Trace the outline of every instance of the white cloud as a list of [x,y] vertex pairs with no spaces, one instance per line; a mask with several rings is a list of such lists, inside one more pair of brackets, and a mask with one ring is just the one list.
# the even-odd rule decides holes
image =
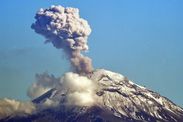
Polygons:
[[96,86],[93,81],[92,81],[86,77],[85,76],[81,76],[75,73],[70,72],[68,73],[67,73],[63,76],[61,80],[63,83],[63,87],[67,89],[68,89],[68,93],[67,97],[68,101],[68,104],[84,106],[90,106],[94,104],[96,96],[95,92]]

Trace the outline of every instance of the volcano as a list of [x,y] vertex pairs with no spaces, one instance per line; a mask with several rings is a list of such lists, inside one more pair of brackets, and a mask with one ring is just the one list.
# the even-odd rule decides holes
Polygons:
[[84,105],[72,104],[68,105],[68,97],[70,90],[66,88],[64,89],[60,87],[56,87],[50,90],[32,101],[38,108],[45,103],[51,101],[54,103],[58,103],[54,106],[46,107],[35,112],[30,115],[22,115],[10,116],[5,118],[0,121],[3,122],[183,122],[183,109],[175,104],[173,102],[157,93],[142,86],[136,84],[131,81],[126,77],[120,74],[116,73],[103,69],[98,69],[87,75],[88,78],[92,80],[96,85],[96,86],[93,92],[97,96],[94,100],[94,104],[90,105]]

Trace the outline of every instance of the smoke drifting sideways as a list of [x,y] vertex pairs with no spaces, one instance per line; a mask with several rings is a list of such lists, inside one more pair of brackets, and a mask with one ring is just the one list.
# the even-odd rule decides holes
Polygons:
[[[88,106],[89,106],[93,105],[96,101],[97,96],[95,93],[96,88],[97,90],[97,85],[92,80],[85,76],[82,76],[76,73],[70,72],[66,72],[62,77],[58,78],[55,77],[55,76],[47,74],[48,73],[38,74],[36,76],[36,82],[33,83],[29,88],[27,92],[28,95],[32,100],[40,96],[48,91],[52,89],[58,89],[56,90],[62,93],[66,93],[67,102],[61,104],[69,105]],[[46,107],[54,107],[58,105],[60,101],[59,102],[60,98],[58,99],[54,99],[46,98],[46,99],[42,106],[40,106],[44,109]],[[57,96],[60,97],[62,96]]]
[[59,82],[60,78],[56,78],[54,75],[50,75],[46,72],[42,73],[44,74],[37,74],[35,75],[36,81],[37,82],[33,82],[31,86],[28,89],[27,94],[32,100],[40,96],[53,88],[54,88],[59,85]]
[[46,39],[45,43],[50,42],[54,45],[52,46],[56,47],[58,49],[63,49],[64,51],[67,55],[75,72],[79,73],[80,74],[86,74],[92,72],[93,68],[92,67],[92,60],[88,57],[83,55],[82,52],[86,52],[89,48],[87,44],[87,39],[91,32],[91,29],[87,21],[81,18],[80,19],[79,11],[77,8],[73,8],[69,7],[65,8],[59,5],[57,6],[52,5],[50,8],[46,9],[42,9],[42,8],[37,12],[35,17],[36,21],[32,24],[31,28],[35,30],[36,33],[43,35]]
[[[56,78],[56,77],[47,73],[40,74],[36,74],[36,80],[29,88],[27,92],[27,95],[33,100],[38,97],[42,95],[48,91],[52,89],[57,89],[57,91],[61,93],[65,93],[67,95],[63,98],[66,98],[66,102],[62,103],[60,103],[60,98],[63,97],[59,95],[57,99],[49,97],[42,101],[41,104],[36,104],[30,101],[28,101],[24,102],[11,99],[3,98],[5,99],[0,99],[0,119],[5,118],[11,116],[15,116],[20,115],[18,116],[27,115],[31,115],[44,109],[51,108],[56,108],[61,104],[67,106],[74,106],[72,105],[81,106],[90,106],[94,105],[98,103],[98,97],[95,92],[96,92],[97,86],[94,81],[85,76],[82,76],[76,73],[71,72],[67,72],[61,77]],[[54,95],[58,93],[53,92],[53,96]]]
[[7,98],[3,98],[5,99],[0,99],[0,119],[7,117],[11,115],[11,116],[14,115],[27,115],[31,114],[36,111],[36,106],[31,102],[25,102],[14,100],[9,99]]
[[[65,73],[62,77],[56,78],[55,76],[45,73],[36,75],[36,81],[28,88],[27,94],[32,100],[42,95],[48,91],[55,88],[59,91],[67,90],[67,97],[66,95],[67,102],[63,104],[69,105],[88,106],[94,105],[97,101],[97,97],[95,91],[97,87],[95,83],[87,77],[87,74],[92,72],[93,69],[92,64],[92,60],[88,57],[81,54],[89,49],[87,43],[87,39],[91,32],[91,29],[87,21],[79,17],[79,10],[76,8],[70,8],[72,7],[65,8],[61,6],[52,6],[47,9],[41,9],[37,12],[35,17],[36,21],[32,24],[31,28],[35,30],[36,33],[43,35],[46,39],[45,43],[50,42],[58,49],[62,49],[67,55],[70,61],[73,68],[73,72]],[[4,99],[0,99],[0,119],[6,117],[13,115],[19,115],[32,114],[48,107],[54,107],[59,105],[60,101],[56,99],[47,98],[42,105],[36,104],[30,101],[26,102],[17,101],[12,99],[12,100],[6,98]]]

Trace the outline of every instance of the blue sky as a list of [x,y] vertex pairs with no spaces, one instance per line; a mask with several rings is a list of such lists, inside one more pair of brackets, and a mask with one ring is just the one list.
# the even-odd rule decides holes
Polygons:
[[44,38],[34,32],[30,27],[34,21],[34,16],[37,10],[42,7],[45,8],[51,5],[58,5],[76,7],[80,9],[81,16],[87,20],[91,26],[92,32],[88,40],[90,49],[87,55],[91,57],[95,68],[105,68],[123,74],[136,83],[147,87],[167,97],[179,105],[183,107],[183,93],[182,95],[183,79],[182,75],[183,73],[183,23],[183,0],[100,0],[36,0],[32,1],[18,0],[14,1],[10,0],[1,0],[0,39],[0,98],[4,97],[27,100],[26,91],[29,85],[35,80],[34,77],[36,73],[48,72],[60,77],[64,72],[69,71],[69,66],[67,61],[63,57],[62,51],[56,49],[50,44],[44,45]]

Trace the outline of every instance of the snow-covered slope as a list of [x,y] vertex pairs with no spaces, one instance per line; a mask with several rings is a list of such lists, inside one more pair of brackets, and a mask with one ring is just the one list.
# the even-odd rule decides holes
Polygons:
[[[158,122],[183,122],[183,109],[172,102],[168,99],[155,92],[152,91],[144,87],[138,85],[129,80],[125,77],[123,75],[102,69],[97,69],[87,76],[90,79],[96,84],[96,88],[93,91],[97,97],[94,97],[95,101],[94,105],[87,106],[67,105],[67,99],[69,92],[68,88],[63,88],[59,86],[51,90],[39,97],[32,101],[39,106],[44,104],[52,106],[42,110],[37,113],[33,115],[28,117],[29,119],[38,120],[43,120],[47,117],[50,117],[52,122],[56,121],[71,122],[85,122],[89,121],[94,122],[122,122],[126,121],[137,122],[141,121]],[[27,118],[23,118],[21,121],[27,120]]]
[[144,87],[138,85],[129,80],[125,77],[119,74],[109,71],[107,71],[103,69],[98,69],[100,70],[96,70],[91,76],[91,79],[98,82],[100,88],[98,92],[102,98],[102,105],[113,112],[116,116],[120,117],[123,116],[127,116],[134,119],[141,120],[152,121],[156,120],[165,121],[174,121],[183,120],[183,109],[177,106],[172,102],[166,98],[162,96],[157,93],[150,90]]

